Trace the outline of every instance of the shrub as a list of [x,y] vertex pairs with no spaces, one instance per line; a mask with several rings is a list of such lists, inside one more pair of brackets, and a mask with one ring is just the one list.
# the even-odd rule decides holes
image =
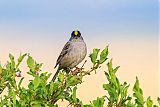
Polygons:
[[[0,64],[0,95],[6,88],[8,91],[7,95],[1,95],[0,102],[0,107],[34,107],[58,107],[57,101],[62,100],[68,101],[70,104],[65,106],[78,107],[103,107],[105,104],[109,107],[142,107],[146,105],[148,107],[158,107],[157,105],[153,105],[153,102],[149,96],[146,101],[143,96],[143,91],[140,87],[139,81],[136,76],[136,81],[133,88],[133,96],[128,96],[128,88],[131,86],[127,82],[121,83],[116,74],[120,66],[113,68],[112,63],[112,59],[108,60],[108,45],[105,49],[100,52],[100,49],[93,49],[93,51],[89,56],[93,65],[92,65],[91,69],[87,70],[83,68],[85,63],[84,63],[80,69],[75,69],[73,74],[70,70],[62,69],[57,78],[55,82],[47,80],[51,77],[51,73],[41,71],[42,63],[38,63],[28,54],[21,54],[18,59],[17,64],[13,55],[9,54],[9,60],[3,68]],[[83,78],[87,75],[89,75],[93,72],[100,72],[99,69],[101,65],[107,63],[107,69],[104,73],[108,82],[103,84],[103,88],[108,94],[98,97],[89,104],[85,104],[76,96],[77,90],[77,85],[82,83]],[[34,78],[30,81],[27,88],[25,88],[21,85],[25,77],[21,77],[21,73],[23,73],[19,67],[26,56],[27,58],[27,65],[30,71],[26,72]],[[160,99],[158,96],[157,100],[160,106]],[[18,84],[16,78],[21,78]]]

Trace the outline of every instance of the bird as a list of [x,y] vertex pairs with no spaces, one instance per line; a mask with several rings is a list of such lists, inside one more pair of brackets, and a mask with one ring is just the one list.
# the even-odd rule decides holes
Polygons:
[[85,42],[84,41],[83,37],[81,35],[80,31],[76,30],[74,31],[72,31],[71,36],[69,40],[64,46],[56,62],[56,64],[54,68],[56,68],[58,65],[58,68],[52,79],[53,83],[54,82],[60,70],[63,69],[68,68],[66,69],[71,69],[75,67],[84,60],[85,57],[87,53],[87,47]]

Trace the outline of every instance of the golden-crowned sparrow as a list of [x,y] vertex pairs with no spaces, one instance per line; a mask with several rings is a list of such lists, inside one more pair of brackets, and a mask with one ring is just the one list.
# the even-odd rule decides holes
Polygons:
[[66,43],[59,56],[56,63],[55,67],[56,69],[57,65],[59,65],[58,68],[58,69],[53,78],[52,77],[53,82],[56,78],[56,77],[61,69],[67,68],[71,68],[71,69],[77,66],[85,57],[87,53],[87,48],[85,43],[82,37],[80,32],[78,31],[73,31],[71,34],[71,36],[68,42]]

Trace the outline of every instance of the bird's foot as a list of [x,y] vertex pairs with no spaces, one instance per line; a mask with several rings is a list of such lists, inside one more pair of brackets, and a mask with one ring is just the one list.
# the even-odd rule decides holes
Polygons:
[[71,70],[72,75],[73,74],[76,74],[84,68],[81,68],[75,67],[75,70]]
[[83,68],[74,67],[77,68],[75,70],[79,71],[83,69]]

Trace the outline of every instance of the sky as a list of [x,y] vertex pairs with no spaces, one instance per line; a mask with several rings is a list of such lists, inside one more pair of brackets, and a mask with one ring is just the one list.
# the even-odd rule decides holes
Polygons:
[[[113,58],[115,65],[120,65],[121,67],[118,75],[122,81],[127,81],[132,84],[135,82],[135,77],[138,76],[140,80],[141,85],[144,90],[145,96],[152,96],[155,100],[158,95],[158,87],[159,83],[158,74],[158,7],[159,3],[155,0],[86,0],[82,0],[78,1],[72,0],[57,0],[59,1],[51,0],[13,0],[15,1],[7,0],[0,0],[0,60],[2,64],[5,64],[6,60],[8,60],[8,54],[11,53],[17,56],[21,53],[30,53],[33,57],[39,61],[44,63],[44,69],[50,72],[54,72],[53,67],[60,52],[64,45],[70,37],[70,33],[74,30],[80,30],[85,41],[87,45],[88,51],[86,59],[88,59],[89,54],[93,48],[103,48],[109,43],[110,58]],[[79,86],[78,95],[83,101],[88,102],[105,93],[103,90],[102,85],[106,81],[103,72],[100,72],[89,77],[89,76],[84,79],[85,83]],[[106,70],[105,66],[102,67],[102,71]],[[89,68],[90,64],[89,62],[87,66]],[[91,94],[95,92],[97,93],[95,95]],[[95,90],[90,91],[93,87]],[[87,89],[85,87],[91,87]]]

